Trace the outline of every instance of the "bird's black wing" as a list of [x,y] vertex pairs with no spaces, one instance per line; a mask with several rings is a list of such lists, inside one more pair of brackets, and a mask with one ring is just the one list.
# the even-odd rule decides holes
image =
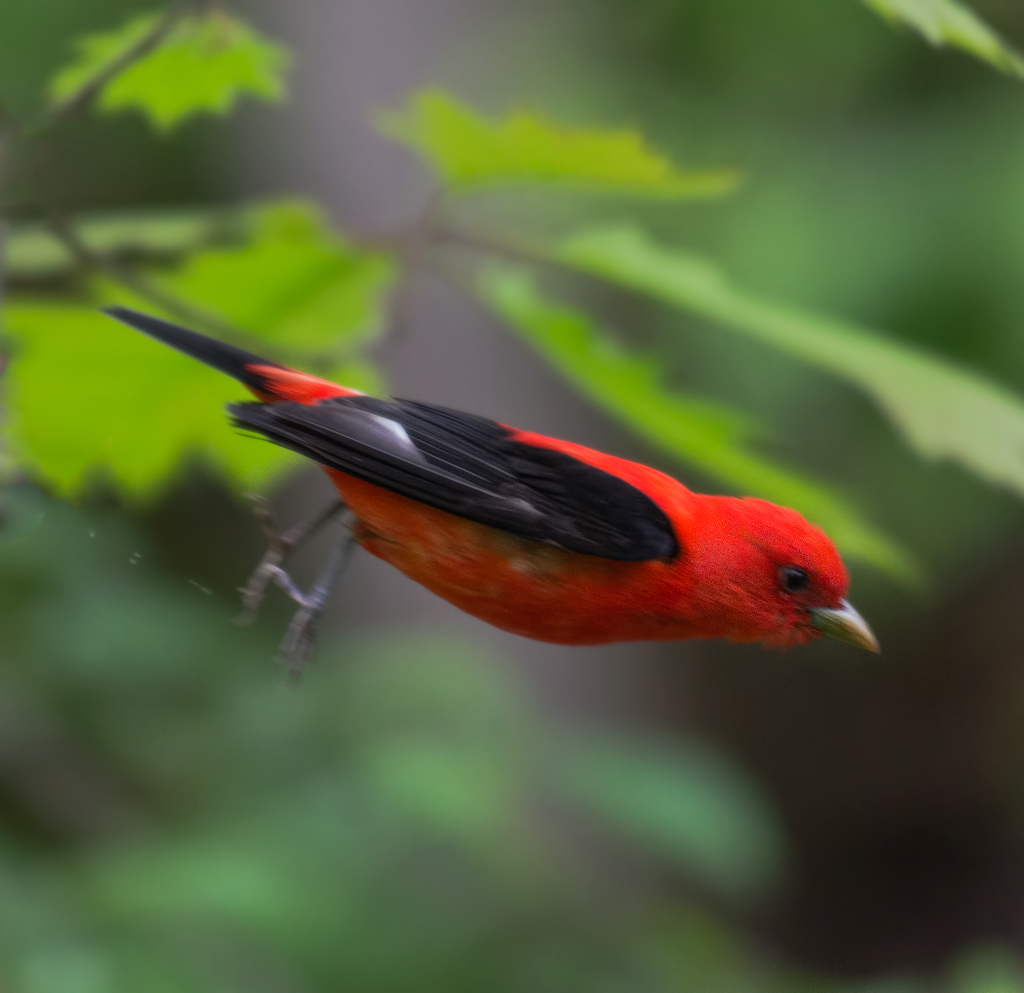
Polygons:
[[576,552],[623,561],[669,558],[679,553],[677,539],[664,512],[645,493],[617,477],[566,454],[515,441],[506,427],[487,419],[427,404],[359,396],[331,398],[312,405],[291,402],[234,404],[229,407],[237,426],[252,430],[319,463],[451,514]]

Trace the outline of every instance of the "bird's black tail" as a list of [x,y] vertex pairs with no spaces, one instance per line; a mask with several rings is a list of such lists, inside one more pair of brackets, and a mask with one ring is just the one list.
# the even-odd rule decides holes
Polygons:
[[169,322],[123,306],[103,307],[103,313],[134,329],[142,332],[230,376],[255,390],[264,391],[267,387],[267,379],[253,369],[260,366],[284,369],[280,364]]

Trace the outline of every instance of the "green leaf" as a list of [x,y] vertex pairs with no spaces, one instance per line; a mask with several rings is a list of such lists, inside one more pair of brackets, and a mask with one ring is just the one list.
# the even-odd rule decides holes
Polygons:
[[1024,77],[1024,60],[969,8],[953,0],[862,0],[870,7],[890,21],[903,23],[917,31],[935,46],[953,45],[960,48],[1003,71]]
[[866,522],[843,499],[822,486],[757,456],[746,447],[751,431],[746,422],[732,411],[664,388],[655,362],[628,354],[583,313],[545,302],[524,270],[505,265],[485,268],[478,289],[484,300],[527,339],[560,372],[584,394],[651,441],[744,494],[756,495],[793,507],[826,530],[844,553],[872,564],[902,579],[912,579],[916,573],[908,555]]
[[[199,454],[242,489],[260,488],[297,460],[284,450],[241,435],[228,424],[222,405],[247,396],[240,384],[99,314],[95,307],[117,302],[153,312],[156,308],[109,284],[98,281],[86,305],[10,299],[3,313],[3,330],[14,342],[14,355],[7,375],[8,433],[12,452],[29,470],[62,494],[81,493],[99,468],[130,498],[145,499],[159,491],[190,453]],[[192,306],[208,311],[253,333],[255,352],[301,351],[322,375],[370,393],[380,388],[374,371],[351,354],[379,328],[379,309],[393,265],[383,256],[358,252],[333,235],[309,207],[287,202],[251,212],[253,237],[247,246],[199,253],[174,272],[153,277]]]
[[551,764],[551,776],[561,792],[633,841],[660,856],[675,861],[730,897],[752,896],[779,881],[785,858],[785,843],[774,813],[758,789],[737,769],[720,756],[699,747],[670,746],[594,735],[568,742]]
[[[168,131],[189,117],[199,113],[226,114],[244,92],[268,101],[281,101],[284,96],[283,74],[288,64],[288,53],[239,20],[219,10],[211,10],[206,16],[185,16],[153,50],[116,75],[100,90],[96,106],[107,113],[132,108],[142,111],[159,131]],[[58,73],[50,83],[50,93],[54,106],[66,101],[101,76],[152,32],[163,15],[156,14],[133,19],[114,31],[86,36],[78,41],[78,59]]]
[[717,196],[728,192],[737,184],[737,174],[730,170],[687,171],[676,169],[668,160],[648,147],[639,132],[562,128],[534,112],[512,111],[500,120],[488,120],[452,96],[436,89],[419,92],[406,110],[383,116],[380,123],[382,131],[412,147],[429,162],[446,188],[459,192],[506,185],[537,184],[579,187],[599,192],[678,199]]
[[573,238],[560,249],[559,258],[584,271],[710,319],[833,374],[860,388],[877,402],[914,450],[926,458],[953,460],[988,482],[1005,485],[1024,496],[1024,403],[1010,391],[970,371],[959,368],[932,355],[848,323],[778,306],[736,287],[720,270],[699,257],[658,245],[636,228],[625,227],[594,230]]

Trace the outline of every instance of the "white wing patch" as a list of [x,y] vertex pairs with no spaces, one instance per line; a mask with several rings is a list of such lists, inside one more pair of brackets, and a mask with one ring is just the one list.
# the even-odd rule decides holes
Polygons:
[[396,437],[402,446],[414,450],[418,453],[418,450],[412,441],[403,425],[396,421],[377,414],[370,414],[373,420],[390,432]]

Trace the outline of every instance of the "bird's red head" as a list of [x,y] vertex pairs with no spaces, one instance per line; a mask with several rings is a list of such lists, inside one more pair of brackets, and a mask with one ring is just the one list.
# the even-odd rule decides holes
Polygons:
[[828,633],[877,652],[878,644],[865,621],[845,600],[849,584],[848,573],[833,543],[821,529],[809,523],[798,512],[760,499],[702,496],[696,498],[683,542],[699,586],[691,592],[702,612],[704,625],[715,629],[715,635],[743,642],[758,641],[768,645],[787,647],[805,642]]

